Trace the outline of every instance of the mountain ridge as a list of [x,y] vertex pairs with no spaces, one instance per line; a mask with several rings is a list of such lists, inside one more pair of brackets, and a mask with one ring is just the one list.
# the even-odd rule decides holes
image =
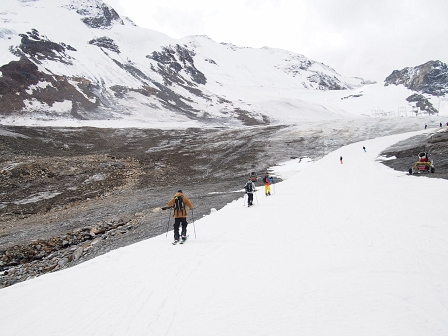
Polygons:
[[[131,19],[124,17],[100,0],[62,0],[57,3],[50,0],[10,0],[0,15],[0,77],[0,122],[8,124],[27,124],[32,121],[44,126],[59,123],[64,125],[94,123],[108,127],[121,127],[124,123],[154,127],[176,124],[183,127],[228,126],[282,124],[372,115],[390,115],[392,110],[415,109],[414,103],[405,100],[421,88],[407,84],[403,79],[390,79],[400,71],[395,71],[386,80],[386,88],[382,91],[368,89],[375,83],[359,77],[345,77],[326,64],[312,60],[303,55],[282,49],[266,47],[260,48],[240,47],[230,43],[217,43],[207,36],[197,35],[174,39],[160,32],[138,27]],[[427,95],[442,90],[436,88],[422,92]],[[392,97],[378,103],[377,95]],[[391,83],[404,88],[397,90],[391,89]],[[429,106],[432,102],[424,101],[420,106]],[[444,88],[448,88],[445,77]],[[433,113],[435,108],[425,111]]]
[[[254,89],[245,96],[232,87],[216,90],[216,84],[222,87],[230,84],[248,87],[268,86],[274,83],[291,88],[319,90],[345,90],[361,86],[364,80],[357,78],[346,79],[329,66],[310,60],[304,56],[279,49],[267,48],[254,49],[213,42],[209,37],[191,36],[179,40],[173,39],[161,33],[138,27],[129,19],[123,18],[111,7],[99,0],[64,0],[57,5],[47,0],[39,0],[27,2],[17,0],[9,3],[10,9],[0,14],[4,28],[0,28],[1,48],[10,52],[9,59],[5,56],[0,68],[1,108],[3,116],[13,116],[46,119],[119,119],[124,115],[136,115],[140,118],[160,118],[161,113],[178,120],[193,120],[205,123],[226,121],[235,124],[254,125],[272,123],[275,119],[270,113],[253,108],[250,96],[255,94]],[[219,62],[215,60],[219,54],[223,54]]]

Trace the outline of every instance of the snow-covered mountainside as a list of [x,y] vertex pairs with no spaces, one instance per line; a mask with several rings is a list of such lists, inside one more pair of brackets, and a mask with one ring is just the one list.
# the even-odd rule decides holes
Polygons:
[[301,99],[301,91],[352,90],[366,83],[360,78],[345,78],[328,66],[308,59],[304,56],[283,50],[268,48],[255,49],[217,43],[205,36],[193,36],[178,40],[158,32],[138,27],[130,19],[122,17],[112,8],[99,0],[10,0],[2,4],[0,20],[0,114],[4,118],[53,120],[58,119],[118,119],[187,121],[254,125],[280,122],[283,116],[278,110],[289,113],[299,119],[333,118],[335,111],[324,105]]
[[[183,127],[214,125],[224,126],[282,124],[358,116],[411,115],[416,103],[405,100],[414,93],[413,87],[400,85],[385,86],[358,78],[346,78],[327,65],[311,60],[300,54],[272,48],[242,48],[231,44],[217,43],[205,36],[191,36],[181,39],[174,39],[164,34],[137,26],[100,0],[9,0],[2,3],[0,15],[0,123],[20,125],[68,125],[112,127],[132,126],[161,128],[176,125]],[[440,111],[448,108],[442,104]]]

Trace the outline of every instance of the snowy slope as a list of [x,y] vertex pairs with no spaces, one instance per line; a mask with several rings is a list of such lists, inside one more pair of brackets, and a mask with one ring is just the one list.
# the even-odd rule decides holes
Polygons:
[[[171,246],[172,232],[117,250],[72,268],[41,277],[0,290],[0,322],[5,335],[215,335],[318,335],[349,336],[370,335],[443,336],[448,333],[448,229],[443,212],[448,181],[410,176],[391,170],[378,162],[378,153],[389,145],[412,136],[417,132],[364,141],[344,147],[315,162],[293,161],[275,168],[278,174],[289,178],[273,187],[274,195],[266,198],[260,188],[255,199],[256,205],[249,209],[243,206],[243,198],[189,225],[190,240],[183,246]],[[163,213],[161,219],[167,225],[168,213]],[[345,163],[338,163],[342,154]],[[290,171],[299,171],[291,176]]]
[[163,127],[174,122],[180,127],[218,125],[230,126],[287,123],[318,120],[326,120],[344,117],[375,116],[410,108],[405,99],[413,92],[402,87],[385,87],[381,84],[372,84],[362,87],[365,83],[361,78],[346,78],[327,65],[288,51],[270,48],[245,48],[215,42],[205,36],[191,36],[176,40],[156,31],[138,27],[99,0],[41,0],[31,1],[11,0],[2,4],[0,16],[0,122],[4,124],[71,125],[73,120],[82,125],[117,127],[124,121],[142,127]]

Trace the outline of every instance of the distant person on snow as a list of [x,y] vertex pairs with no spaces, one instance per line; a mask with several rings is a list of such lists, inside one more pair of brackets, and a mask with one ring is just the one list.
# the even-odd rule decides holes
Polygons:
[[257,190],[255,189],[255,185],[253,182],[251,178],[250,177],[244,188],[246,193],[248,197],[248,207],[253,205],[253,193]]
[[366,149],[364,145],[363,148],[364,152],[366,152]]
[[340,156],[340,163],[343,164],[343,158],[344,157]]
[[272,177],[270,177],[268,172],[266,172],[264,179],[263,177],[263,181],[265,188],[265,194],[266,196],[270,196],[271,194],[270,189],[270,185],[274,183],[274,181]]
[[174,239],[175,243],[179,242],[180,235],[179,234],[179,229],[182,225],[181,236],[182,240],[185,241],[187,238],[187,226],[188,224],[186,219],[187,215],[186,205],[192,210],[194,208],[192,202],[183,194],[182,190],[178,190],[178,192],[174,196],[168,203],[168,207],[173,207],[174,211],[173,215],[175,219],[174,224]]

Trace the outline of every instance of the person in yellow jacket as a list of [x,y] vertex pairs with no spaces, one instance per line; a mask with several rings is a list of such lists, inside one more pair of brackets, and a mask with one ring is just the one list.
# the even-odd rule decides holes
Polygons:
[[268,172],[266,172],[266,174],[264,178],[263,177],[263,181],[265,188],[265,195],[270,197],[271,193],[270,185],[274,183],[274,181],[272,177],[271,176],[270,177]]
[[179,242],[180,235],[179,230],[180,226],[182,226],[181,235],[182,240],[185,241],[187,237],[187,227],[188,223],[186,219],[187,217],[187,211],[186,207],[187,205],[190,209],[194,209],[192,202],[183,194],[182,190],[178,190],[178,192],[174,196],[168,203],[168,207],[173,207],[174,211],[173,215],[175,219],[174,224],[174,241],[175,243]]

